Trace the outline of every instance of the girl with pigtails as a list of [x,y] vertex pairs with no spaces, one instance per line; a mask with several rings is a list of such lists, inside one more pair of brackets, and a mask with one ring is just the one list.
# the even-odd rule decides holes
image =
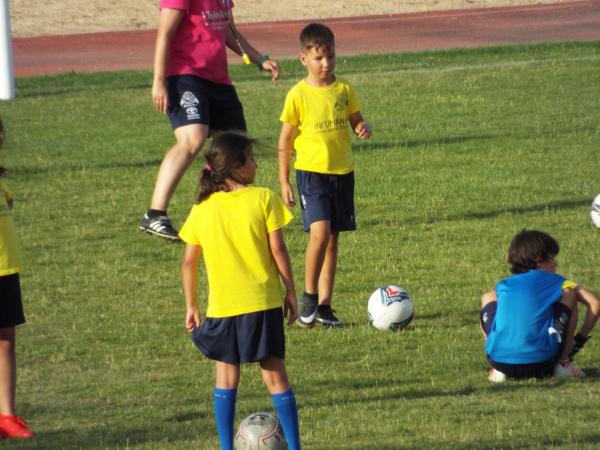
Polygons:
[[[292,215],[279,196],[268,189],[252,186],[257,168],[253,153],[254,140],[240,133],[226,132],[215,138],[205,154],[206,164],[201,172],[198,198],[180,232],[180,237],[186,244],[182,266],[183,284],[187,310],[185,325],[198,349],[208,358],[216,361],[216,379],[214,393],[214,413],[222,449],[233,449],[235,403],[240,377],[240,363],[258,362],[263,380],[271,395],[290,449],[300,449],[299,429],[295,395],[289,383],[284,363],[285,353],[284,317],[290,325],[297,319],[297,301],[289,255],[283,239],[282,228],[292,220]],[[208,306],[203,321],[196,298],[198,265],[201,253],[204,258],[208,281]],[[280,279],[286,292],[282,293]]]

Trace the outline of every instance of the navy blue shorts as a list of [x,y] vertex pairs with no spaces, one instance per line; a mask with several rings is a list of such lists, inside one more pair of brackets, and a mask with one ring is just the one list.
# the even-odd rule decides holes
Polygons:
[[354,172],[342,175],[321,174],[316,172],[297,170],[296,177],[303,215],[304,230],[308,232],[312,223],[319,221],[330,221],[331,232],[352,231],[356,229],[354,201]]
[[0,276],[0,328],[11,328],[21,324],[25,323],[25,319],[23,310],[21,294],[19,274],[13,274],[4,276]]
[[233,86],[224,84],[214,83],[193,75],[179,75],[167,77],[168,103],[168,109],[167,114],[173,129],[190,124],[207,124],[211,130],[233,130],[246,131],[246,123],[242,105]]
[[[493,367],[513,379],[546,378],[552,376],[554,367],[557,362],[566,342],[566,333],[571,314],[571,310],[564,303],[556,302],[553,307],[553,326],[560,338],[560,343],[555,358],[551,360],[538,363],[522,364],[512,364],[496,362],[488,357],[488,360]],[[487,304],[480,312],[480,320],[481,326],[486,336],[491,332],[497,308],[497,301]]]
[[285,359],[284,317],[282,308],[275,308],[269,310],[223,318],[205,318],[201,325],[192,332],[192,341],[207,358],[231,364],[236,364],[259,361],[267,357],[272,356]]

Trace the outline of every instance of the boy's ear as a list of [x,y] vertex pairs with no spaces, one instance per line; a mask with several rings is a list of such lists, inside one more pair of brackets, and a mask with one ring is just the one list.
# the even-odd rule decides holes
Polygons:
[[305,66],[307,65],[306,60],[306,56],[302,50],[299,54],[299,59],[301,63]]

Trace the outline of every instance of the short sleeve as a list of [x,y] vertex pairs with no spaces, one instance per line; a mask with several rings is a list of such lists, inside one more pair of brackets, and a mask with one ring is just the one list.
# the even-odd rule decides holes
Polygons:
[[267,190],[267,195],[265,207],[265,220],[268,234],[282,228],[286,225],[293,219],[293,215],[290,211],[284,204],[280,196],[269,190]]
[[178,10],[189,11],[190,5],[190,0],[160,0],[159,9],[174,9]]
[[198,205],[194,205],[184,224],[180,230],[179,236],[182,240],[188,244],[196,245],[200,245],[200,238],[197,227],[194,225],[197,223],[199,214],[198,209]]
[[13,199],[12,193],[10,191],[6,184],[1,180],[0,181],[0,191],[2,191],[4,192],[4,196],[7,203],[7,204],[11,202]]
[[280,117],[280,121],[284,122],[297,127],[299,123],[299,116],[300,118],[299,109],[297,103],[297,97],[293,89],[287,94],[284,104],[283,110]]
[[361,106],[355,91],[352,86],[348,85],[348,95],[349,99],[348,106],[348,114],[350,115],[355,113],[361,111]]

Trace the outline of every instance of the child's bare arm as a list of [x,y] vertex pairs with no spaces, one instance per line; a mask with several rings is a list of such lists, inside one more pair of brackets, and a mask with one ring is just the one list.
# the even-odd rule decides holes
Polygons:
[[284,301],[284,316],[288,318],[288,324],[292,324],[296,320],[298,312],[297,301],[291,264],[289,257],[288,251],[283,238],[283,234],[281,230],[277,230],[269,233],[269,245],[278,271],[286,291]]
[[574,289],[577,297],[577,301],[585,306],[587,310],[585,319],[578,334],[582,336],[587,337],[591,331],[600,316],[600,297],[592,291],[590,291],[583,287],[578,285]]
[[289,177],[291,164],[293,143],[296,133],[296,127],[284,122],[282,125],[278,146],[279,152],[278,158],[279,164],[279,177],[281,194],[285,204],[290,207],[295,205],[294,194],[293,189],[289,182]]
[[186,329],[190,332],[201,324],[200,312],[196,300],[197,276],[199,257],[201,253],[201,247],[196,245],[186,244],[182,265],[182,279],[186,305],[186,316],[185,323]]
[[368,139],[372,136],[372,132],[371,127],[364,119],[361,112],[356,112],[350,115],[349,120],[351,126],[356,135],[361,139]]
[[5,198],[8,209],[11,210],[13,209],[14,203],[12,196],[7,192],[5,190]]

